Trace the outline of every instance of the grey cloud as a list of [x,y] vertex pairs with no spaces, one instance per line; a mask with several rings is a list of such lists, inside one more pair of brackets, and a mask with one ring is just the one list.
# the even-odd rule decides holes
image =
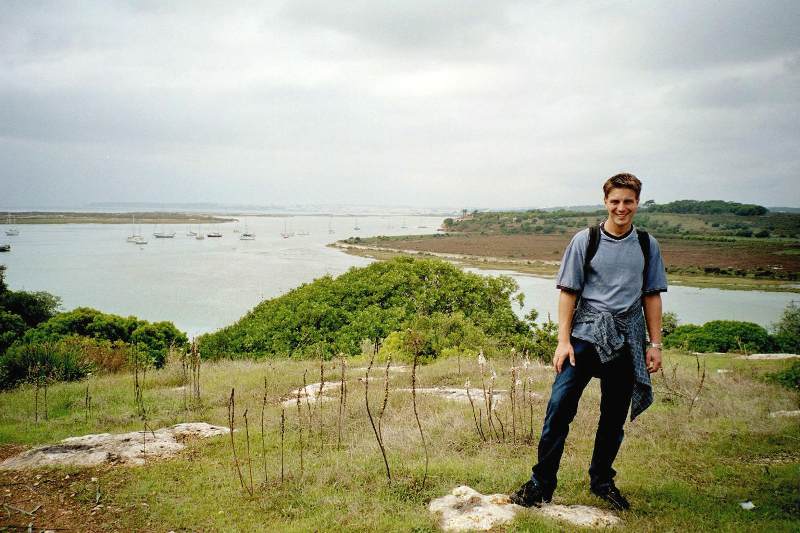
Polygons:
[[763,2],[748,0],[681,0],[676,2],[653,3],[649,2],[633,3],[619,9],[618,13],[629,15],[632,22],[629,28],[632,38],[627,55],[636,58],[639,64],[653,68],[695,69],[735,63],[759,61],[800,51],[800,4],[794,0],[774,0]]
[[322,28],[347,35],[368,44],[408,51],[423,50],[430,52],[441,51],[442,47],[473,48],[495,33],[510,28],[505,8],[510,2],[504,1],[488,2],[477,0],[443,0],[427,1],[411,0],[400,2],[381,3],[369,0],[353,0],[343,3],[320,0],[299,0],[287,3],[282,11],[283,16],[297,25]]
[[637,2],[355,2],[337,3],[302,0],[282,3],[25,3],[0,3],[0,179],[5,197],[30,204],[45,198],[106,201],[132,198],[143,200],[311,202],[331,199],[359,202],[487,205],[560,205],[597,202],[597,181],[623,168],[647,177],[647,195],[663,201],[689,195],[771,203],[798,197],[800,57],[793,4],[724,2],[641,3]]

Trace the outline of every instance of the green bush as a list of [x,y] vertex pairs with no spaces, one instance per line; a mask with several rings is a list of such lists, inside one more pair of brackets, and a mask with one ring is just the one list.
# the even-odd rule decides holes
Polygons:
[[676,348],[699,352],[752,352],[769,351],[774,347],[774,343],[766,329],[754,323],[737,321],[719,320],[708,322],[702,326],[690,325],[679,326],[669,335],[665,337],[664,343],[667,348]]
[[152,323],[132,317],[124,317],[105,313],[89,308],[77,308],[71,311],[59,314],[49,320],[26,332],[21,342],[27,344],[52,343],[67,337],[77,336],[110,343],[120,343],[136,346],[149,355],[152,363],[158,368],[162,367],[166,360],[166,356],[171,344],[182,349],[188,342],[187,336],[181,332],[170,322],[162,322]]
[[393,360],[412,362],[415,349],[419,351],[420,361],[426,363],[443,356],[447,357],[459,353],[463,356],[476,356],[480,350],[492,352],[495,342],[485,332],[462,313],[451,314],[437,313],[430,316],[420,316],[413,319],[406,330],[392,332],[383,344],[379,353],[379,360],[385,360],[390,354]]
[[777,323],[773,325],[775,343],[780,351],[790,353],[800,353],[800,307],[792,301],[785,309],[781,317]]
[[675,331],[678,326],[678,318],[676,312],[666,312],[662,314],[662,336],[665,337],[671,334]]
[[464,272],[445,261],[401,257],[360,268],[353,268],[336,278],[326,276],[299,287],[282,296],[262,302],[235,324],[199,339],[201,354],[206,358],[263,356],[269,354],[288,356],[318,356],[321,350],[327,357],[338,352],[354,355],[360,353],[362,340],[367,339],[377,345],[392,333],[404,331],[418,315],[439,321],[438,314],[462,316],[456,321],[460,327],[467,323],[479,329],[487,336],[508,343],[530,331],[527,325],[514,315],[510,298],[518,289],[516,283],[509,277],[487,277]]
[[84,378],[93,368],[92,363],[86,359],[79,340],[66,338],[54,343],[15,344],[0,357],[0,389],[9,389],[22,382],[39,380],[58,381],[70,381]]
[[791,389],[800,390],[800,360],[795,360],[789,367],[781,371],[774,373],[768,375],[768,379]]

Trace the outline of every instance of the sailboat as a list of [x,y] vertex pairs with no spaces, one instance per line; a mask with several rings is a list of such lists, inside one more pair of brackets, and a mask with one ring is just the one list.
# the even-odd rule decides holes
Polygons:
[[[132,219],[131,234],[126,238],[127,242],[141,244],[141,242],[137,242],[137,240],[144,240],[142,235],[136,231],[135,220],[135,215],[132,215]],[[146,244],[146,241],[143,243]]]
[[335,232],[335,231],[332,227],[332,223],[333,217],[332,215],[329,219],[329,224],[328,233],[330,234],[334,234]]
[[198,240],[204,240],[205,238],[205,236],[199,225],[198,226],[198,230],[195,235],[195,239]]
[[163,224],[162,226],[162,231],[158,231],[153,233],[153,235],[157,238],[174,238],[175,236],[175,232],[167,232],[163,231]]
[[207,237],[212,238],[220,238],[224,235],[216,229],[215,230],[206,234]]
[[5,244],[0,245],[0,252],[10,252],[11,248],[11,245],[7,243]]
[[248,228],[247,222],[245,219],[244,230],[240,235],[240,240],[255,240],[255,233],[250,232]]
[[7,223],[10,227],[5,230],[5,234],[8,236],[18,236],[20,232],[19,231],[16,227],[13,227],[13,218],[12,216],[9,212],[7,218]]
[[189,226],[187,226],[186,236],[189,237],[196,237],[198,233],[194,231],[193,232]]
[[401,229],[407,229],[406,221],[405,217],[403,217],[402,222]]
[[354,228],[352,228],[356,231],[359,231],[361,229],[358,224],[357,217],[355,220]]
[[294,233],[290,233],[287,229],[287,221],[288,220],[284,219],[284,228],[282,233],[281,231],[281,236],[285,239],[286,239],[294,235]]

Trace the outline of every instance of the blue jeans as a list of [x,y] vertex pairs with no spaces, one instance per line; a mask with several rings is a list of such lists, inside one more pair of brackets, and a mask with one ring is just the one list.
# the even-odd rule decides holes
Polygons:
[[593,377],[599,378],[601,390],[600,416],[589,473],[592,488],[598,488],[612,481],[616,473],[612,466],[624,437],[623,427],[629,410],[634,383],[634,373],[632,359],[626,345],[625,352],[612,361],[602,364],[592,343],[574,338],[570,340],[574,350],[576,362],[574,368],[567,359],[563,364],[561,373],[557,374],[554,382],[538,447],[538,462],[533,469],[532,478],[541,486],[545,493],[551,495],[557,484],[557,473],[570,425],[576,414],[579,400],[586,386]]

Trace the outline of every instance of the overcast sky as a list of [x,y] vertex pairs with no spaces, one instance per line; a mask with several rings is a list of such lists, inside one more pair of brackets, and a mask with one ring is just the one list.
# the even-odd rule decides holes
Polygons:
[[488,207],[598,204],[602,180],[619,171],[632,171],[644,181],[643,199],[717,198],[770,205],[800,206],[800,1],[540,1],[302,0],[286,2],[112,2],[0,1],[0,206],[80,205],[89,202],[217,202],[263,204],[349,204]]

